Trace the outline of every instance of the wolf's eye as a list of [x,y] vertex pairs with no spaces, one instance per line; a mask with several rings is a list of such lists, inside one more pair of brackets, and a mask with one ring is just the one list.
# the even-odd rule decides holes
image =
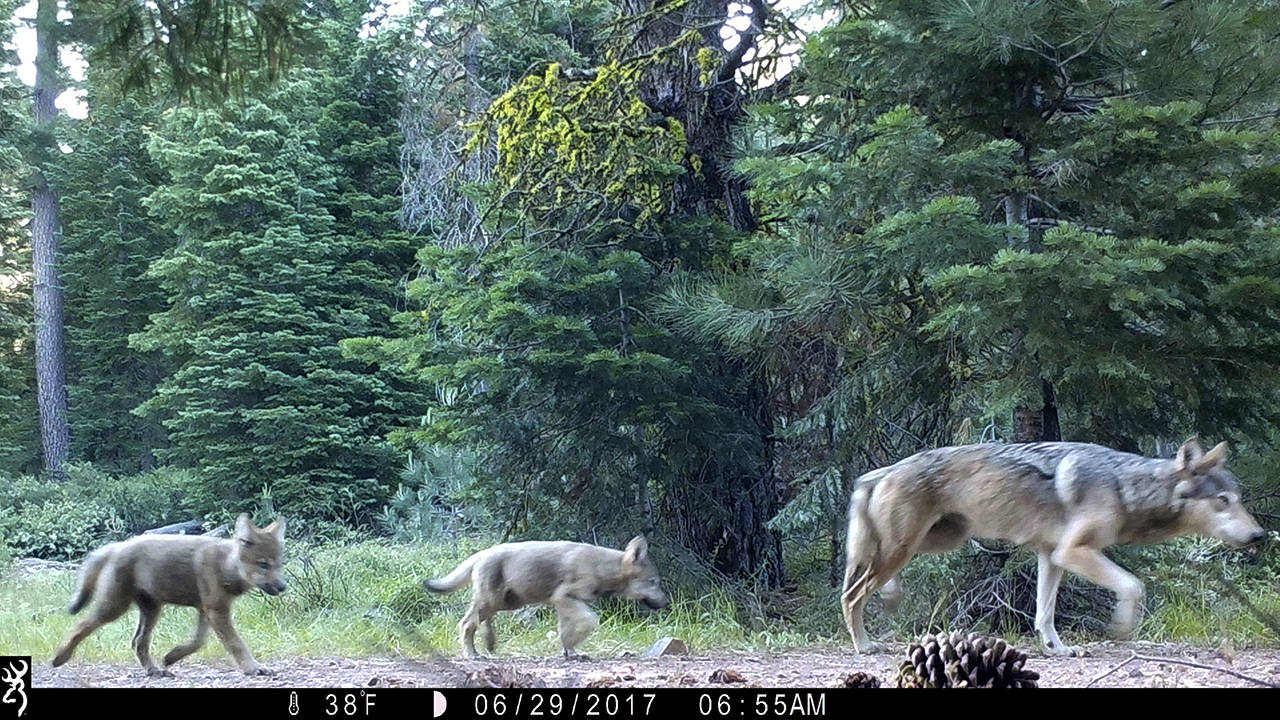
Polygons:
[[270,569],[270,562],[266,560],[261,560],[256,564],[262,569]]
[[1229,497],[1225,494],[1220,494],[1215,497],[1213,501],[1214,508],[1218,511],[1226,510],[1230,503]]

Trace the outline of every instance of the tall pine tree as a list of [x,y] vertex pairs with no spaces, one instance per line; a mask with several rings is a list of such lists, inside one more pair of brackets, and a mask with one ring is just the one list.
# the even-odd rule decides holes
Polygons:
[[202,509],[248,507],[265,487],[282,510],[309,517],[359,522],[386,496],[397,458],[383,440],[394,404],[383,379],[357,362],[343,359],[337,344],[342,338],[378,328],[367,297],[370,249],[342,230],[324,204],[339,188],[339,176],[322,155],[317,129],[324,107],[317,82],[295,77],[267,97],[214,111],[174,110],[149,148],[171,179],[147,199],[152,212],[177,238],[177,247],[150,268],[168,295],[168,308],[130,342],[136,349],[165,352],[174,368],[141,409],[162,419],[171,443],[160,457],[201,473]]
[[69,125],[67,141],[73,149],[54,176],[61,195],[64,230],[63,276],[67,286],[68,384],[73,456],[127,474],[155,465],[154,450],[164,446],[164,430],[155,420],[132,413],[148,397],[166,371],[163,355],[129,347],[129,335],[143,330],[151,314],[164,310],[166,298],[156,278],[145,276],[148,266],[176,244],[172,233],[149,215],[142,200],[168,180],[148,151],[149,130],[159,121],[159,110],[136,101],[119,99],[103,89],[88,94],[89,118]]

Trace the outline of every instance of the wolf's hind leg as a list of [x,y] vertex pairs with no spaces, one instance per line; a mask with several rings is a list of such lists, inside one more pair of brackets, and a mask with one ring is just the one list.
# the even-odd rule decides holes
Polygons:
[[901,602],[902,598],[901,584],[898,578],[894,577],[887,581],[880,591],[882,606],[886,612],[891,613],[896,612]]
[[481,623],[480,630],[482,634],[487,652],[492,653],[496,652],[496,636],[494,628],[492,616]]
[[207,642],[209,627],[208,618],[202,610],[197,608],[197,624],[195,636],[189,643],[177,646],[172,649],[163,657],[163,664],[166,669],[186,657],[200,650]]
[[89,615],[78,622],[71,633],[59,648],[52,662],[55,667],[62,665],[69,659],[77,646],[86,638],[100,627],[117,619],[126,611],[131,603],[132,598],[119,587],[113,573],[108,572],[106,577],[101,578],[99,595],[101,599],[98,605],[92,609]]
[[464,658],[485,660],[475,649],[475,637],[477,630],[482,630],[487,647],[491,653],[496,646],[496,638],[493,632],[491,620],[497,610],[483,603],[483,599],[486,594],[477,589],[474,594],[468,610],[458,624],[459,634]]
[[132,640],[132,647],[138,660],[149,676],[154,677],[168,675],[166,671],[155,665],[150,654],[151,635],[163,609],[162,604],[146,596],[140,595],[135,601],[139,611],[139,621]]

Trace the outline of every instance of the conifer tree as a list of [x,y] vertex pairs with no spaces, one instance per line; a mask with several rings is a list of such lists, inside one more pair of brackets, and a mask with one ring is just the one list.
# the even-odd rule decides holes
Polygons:
[[[847,496],[852,477],[928,446],[985,439],[1098,441],[1147,453],[1184,434],[1255,433],[1277,421],[1274,355],[1280,321],[1275,311],[1276,131],[1279,12],[1273,7],[1223,3],[918,3],[905,1],[832,7],[836,20],[807,39],[801,64],[770,101],[754,106],[740,166],[752,180],[763,230],[736,248],[744,268],[694,277],[671,292],[666,313],[692,342],[714,342],[752,359],[786,402],[788,458],[801,491],[775,524],[782,529],[821,526],[822,508]],[[840,532],[835,522],[827,526],[835,561]]]
[[[0,68],[0,473],[29,473],[39,469],[41,455],[34,389],[33,318],[29,231],[25,228],[31,214],[25,195],[30,178],[21,150],[28,123],[21,110],[27,90],[16,76],[17,58],[10,58],[5,68]],[[2,0],[0,4],[0,16],[11,18],[16,4],[10,0]],[[5,25],[0,41],[8,42],[12,25]]]
[[91,112],[86,120],[70,124],[67,141],[73,149],[54,176],[61,193],[64,228],[63,278],[66,284],[69,392],[73,457],[127,473],[154,466],[154,449],[164,446],[164,429],[152,419],[132,413],[149,395],[166,371],[161,354],[128,347],[129,335],[144,329],[150,315],[163,310],[165,297],[156,278],[145,276],[148,265],[174,246],[174,236],[147,213],[142,200],[168,179],[147,151],[148,128],[155,126],[161,114],[154,107],[132,100],[114,97],[102,87],[88,96]]
[[388,493],[386,484],[396,459],[383,439],[389,406],[385,382],[359,364],[342,358],[337,342],[348,335],[367,333],[377,325],[360,290],[367,287],[368,253],[353,236],[341,234],[324,201],[338,190],[338,177],[322,155],[317,130],[323,105],[316,83],[295,77],[264,98],[213,110],[180,109],[173,112],[149,148],[171,179],[146,200],[153,214],[177,239],[177,246],[149,270],[167,293],[168,307],[130,341],[138,350],[164,352],[173,368],[141,410],[162,419],[171,445],[159,454],[169,462],[198,470],[202,479],[200,505],[207,510],[247,508],[265,487],[279,509],[309,517],[361,522]]

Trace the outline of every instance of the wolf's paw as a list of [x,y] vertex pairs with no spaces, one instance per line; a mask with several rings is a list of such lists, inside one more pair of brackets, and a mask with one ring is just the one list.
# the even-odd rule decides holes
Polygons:
[[881,654],[887,652],[887,646],[883,643],[874,641],[870,641],[859,645],[855,648],[855,654]]
[[593,658],[585,654],[570,651],[566,651],[564,657],[565,661],[586,662],[594,662]]
[[263,666],[257,665],[243,670],[244,674],[248,676],[262,676],[266,677],[275,676],[276,672]]
[[171,678],[175,676],[167,668],[163,668],[153,666],[146,669],[148,677],[156,678],[165,677]]
[[1053,655],[1067,657],[1086,657],[1086,651],[1080,646],[1073,646],[1061,645],[1057,647],[1049,646],[1045,646],[1045,650],[1048,654]]

